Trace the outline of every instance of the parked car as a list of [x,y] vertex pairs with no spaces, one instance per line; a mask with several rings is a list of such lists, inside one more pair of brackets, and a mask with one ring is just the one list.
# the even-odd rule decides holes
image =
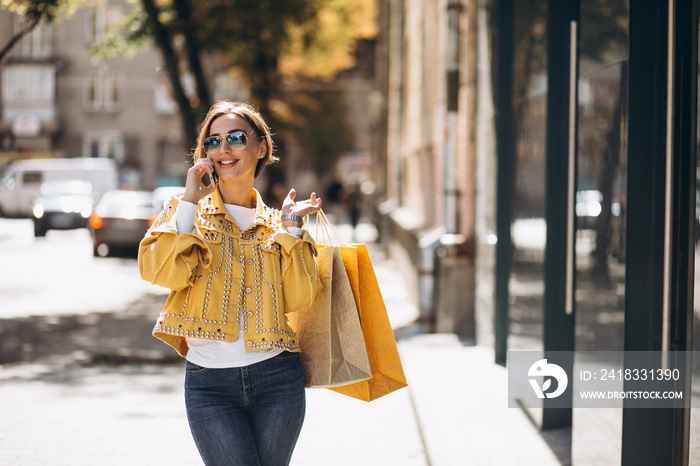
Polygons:
[[62,230],[83,228],[87,227],[88,221],[91,214],[95,199],[91,183],[84,181],[53,181],[40,184],[39,193],[34,200],[32,208],[35,236],[40,237],[45,236],[48,230],[58,229]]
[[116,189],[118,185],[118,173],[115,160],[106,158],[56,158],[52,159],[29,159],[16,161],[9,164],[0,177],[0,214],[9,217],[19,217],[32,218],[32,202],[39,193],[42,183],[57,181],[71,181],[76,180],[90,182],[97,199],[106,191]]
[[95,256],[106,256],[118,249],[135,249],[144,236],[154,218],[161,211],[161,206],[154,205],[153,192],[147,191],[113,190],[104,194],[90,218],[89,225],[93,240],[93,250]]

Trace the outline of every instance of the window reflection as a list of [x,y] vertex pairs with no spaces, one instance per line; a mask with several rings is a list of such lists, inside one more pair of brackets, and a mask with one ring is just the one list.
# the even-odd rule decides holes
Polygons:
[[[577,351],[624,351],[624,314],[626,243],[627,117],[628,1],[616,0],[608,2],[581,2],[579,50],[579,107],[576,213],[576,302],[575,347]],[[572,464],[619,464],[622,440],[622,408],[616,409],[575,409],[573,416],[572,441]],[[612,361],[597,361],[596,364],[612,364]],[[577,358],[574,365],[586,364]]]
[[542,350],[543,312],[543,269],[546,228],[544,219],[546,94],[547,87],[545,54],[546,40],[546,2],[538,0],[515,2],[514,62],[513,95],[516,126],[515,143],[516,150],[515,179],[513,198],[513,219],[511,227],[513,250],[509,291],[511,301],[509,306],[510,328],[508,348],[512,350]]
[[[700,256],[698,255],[700,244],[700,165],[696,169],[696,193],[695,216],[695,247],[694,296],[693,347],[693,352],[700,351]],[[689,464],[700,464],[700,410],[696,409],[691,409],[690,434],[690,441]],[[692,363],[692,390],[693,396],[691,402],[693,408],[700,406],[700,360],[694,352]],[[697,84],[700,85],[700,79]]]

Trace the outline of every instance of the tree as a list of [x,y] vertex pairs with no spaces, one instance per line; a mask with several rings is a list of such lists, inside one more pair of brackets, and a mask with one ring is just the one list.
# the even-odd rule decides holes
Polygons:
[[84,0],[2,0],[0,4],[1,7],[24,18],[23,24],[20,28],[0,50],[0,67],[5,63],[13,47],[26,35],[30,33],[41,21],[52,22],[61,17],[70,17],[84,2]]
[[[202,62],[206,56],[215,59],[218,67],[230,70],[240,76],[246,77],[253,101],[278,132],[290,122],[292,113],[285,99],[285,85],[303,79],[329,79],[340,70],[353,65],[353,44],[359,39],[374,35],[374,2],[370,0],[286,0],[282,2],[271,0],[201,0],[195,3],[190,0],[137,0],[120,31],[114,31],[94,51],[95,56],[110,57],[134,52],[135,48],[153,40],[161,52],[174,97],[178,104],[183,128],[183,144],[188,150],[194,145],[199,119],[211,103],[211,91]],[[192,97],[186,94],[182,78],[186,73],[194,77],[196,92]]]

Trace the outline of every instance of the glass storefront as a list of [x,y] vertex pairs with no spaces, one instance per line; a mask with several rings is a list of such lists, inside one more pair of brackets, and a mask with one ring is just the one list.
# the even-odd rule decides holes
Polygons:
[[[544,1],[515,3],[516,29],[515,46],[514,67],[514,110],[516,123],[515,146],[516,153],[512,224],[513,256],[509,291],[511,296],[510,309],[510,332],[508,348],[514,350],[522,349],[533,350],[542,349],[542,322],[543,266],[546,230],[544,218],[545,154],[545,130],[546,78],[544,58],[545,35],[544,24]],[[536,5],[524,5],[531,2]]]
[[[687,203],[690,196],[685,177],[694,153],[683,145],[690,133],[688,105],[681,105],[691,89],[687,76],[697,81],[697,70],[688,72],[688,44],[684,39],[695,30],[697,10],[685,4],[633,4],[628,0],[612,0],[604,2],[579,2],[579,20],[572,23],[578,36],[577,107],[575,184],[571,187],[575,220],[574,243],[573,348],[587,356],[664,348],[685,351],[687,306],[683,300],[687,266]],[[497,3],[513,15],[512,104],[514,141],[513,186],[511,219],[512,251],[508,284],[508,350],[542,351],[571,343],[565,320],[550,318],[562,287],[559,276],[553,276],[544,255],[560,238],[557,222],[566,215],[557,197],[562,180],[553,180],[567,151],[556,145],[566,138],[549,139],[547,128],[557,135],[563,125],[551,126],[552,118],[566,119],[567,115],[546,115],[561,106],[563,90],[561,69],[546,64],[568,61],[561,49],[548,47],[549,36],[559,38],[570,20],[558,18],[554,9],[548,19],[546,0]],[[691,410],[689,444],[683,444],[688,425],[687,410],[643,412],[632,409],[574,408],[571,420],[571,464],[619,464],[632,458],[666,458],[673,464],[700,464],[700,410]],[[694,349],[700,350],[700,286],[696,285],[693,327]],[[550,413],[549,408],[525,409],[533,422],[541,427]],[[700,402],[700,357],[693,362],[694,404]],[[575,355],[574,367],[580,370],[587,364],[610,367],[613,361],[591,361]],[[695,228],[700,230],[700,190],[696,191]],[[657,434],[653,445],[646,440],[651,433]],[[563,337],[553,341],[550,336],[559,332]],[[658,19],[672,13],[673,21]],[[700,271],[697,258],[697,231],[695,270]],[[551,247],[546,243],[549,228]]]
[[[509,327],[508,350],[543,350],[543,304],[544,282],[543,270],[546,239],[545,210],[545,137],[546,115],[546,64],[545,60],[546,32],[545,24],[546,0],[532,0],[525,2],[515,2],[514,6],[513,109],[515,125],[515,157],[512,218],[511,229],[513,248],[509,286]],[[541,420],[541,409],[530,411],[530,416],[539,424]]]
[[[693,397],[691,401],[691,406],[695,408],[691,410],[690,422],[690,431],[689,464],[700,464],[700,409],[696,409],[700,406],[700,358],[698,357],[700,349],[700,266],[698,253],[700,244],[700,163],[696,168],[695,219],[695,243],[694,296],[693,341],[693,359],[692,364],[693,370],[692,377]],[[700,114],[697,122],[700,126]],[[700,78],[697,82],[700,88]],[[700,110],[700,103],[698,107]]]
[[[576,270],[575,289],[575,347],[577,351],[624,351],[626,221],[627,142],[626,138],[627,116],[628,50],[628,7],[625,1],[618,0],[596,8],[582,6],[580,21],[578,93],[578,150],[575,212],[576,216],[575,257]],[[622,433],[622,408],[616,409],[574,409],[572,426],[572,464],[619,464]],[[575,366],[592,363],[575,358]],[[609,366],[610,361],[594,361],[598,365]]]

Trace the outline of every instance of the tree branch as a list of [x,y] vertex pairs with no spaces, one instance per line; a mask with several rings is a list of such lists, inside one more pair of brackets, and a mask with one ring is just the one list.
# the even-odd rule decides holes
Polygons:
[[34,20],[28,24],[14,35],[6,45],[0,51],[0,68],[3,66],[9,57],[10,53],[13,48],[24,36],[32,31],[38,24],[40,20]]
[[196,121],[189,101],[184,90],[180,77],[178,63],[174,49],[171,43],[167,30],[158,18],[159,10],[152,0],[141,0],[144,10],[147,14],[153,33],[156,43],[162,54],[165,68],[172,86],[172,90],[180,112],[182,123],[183,135],[182,140],[185,150],[190,151],[195,145],[197,134]]
[[192,15],[189,0],[175,0],[175,5],[180,22],[182,32],[184,36],[189,66],[194,76],[196,84],[197,95],[199,99],[199,107],[207,110],[211,105],[211,96],[200,58],[201,47],[195,37],[195,33],[192,23]]

